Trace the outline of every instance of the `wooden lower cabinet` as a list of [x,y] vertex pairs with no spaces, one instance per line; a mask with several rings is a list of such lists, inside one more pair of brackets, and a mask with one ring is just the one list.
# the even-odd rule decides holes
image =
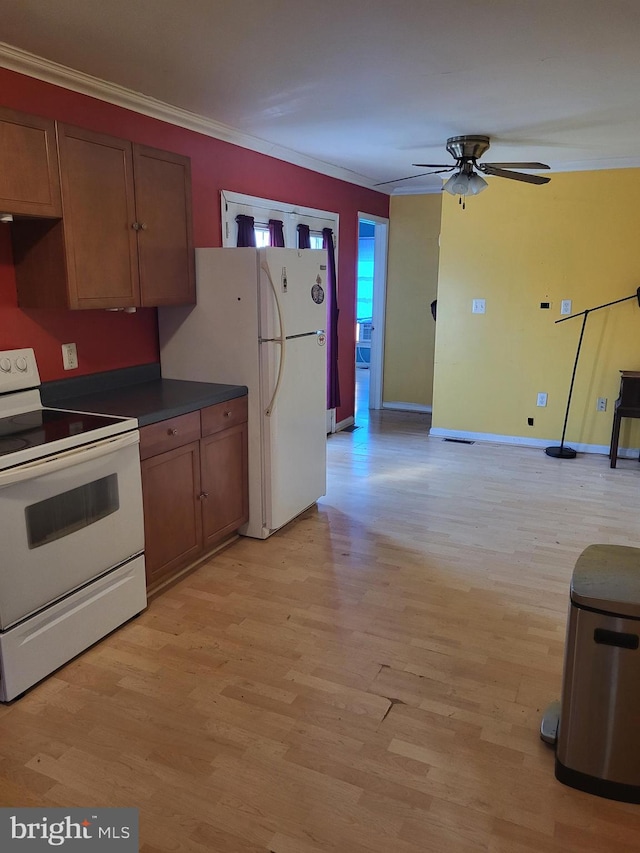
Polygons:
[[[248,491],[246,398],[238,398],[244,402],[232,401],[140,428],[140,445],[145,531],[145,557],[148,591],[154,591],[168,583],[234,534],[248,519]],[[201,438],[201,420],[205,423],[230,421],[233,425]]]
[[143,505],[145,525],[145,562],[148,588],[152,588],[172,575],[186,564],[196,559],[202,549],[202,520],[199,496],[200,490],[200,465],[199,442],[189,444],[142,461]]
[[213,546],[235,531],[248,520],[247,457],[247,423],[215,434],[201,440],[201,461],[202,491],[205,496],[202,501],[203,527],[203,537],[206,548]]

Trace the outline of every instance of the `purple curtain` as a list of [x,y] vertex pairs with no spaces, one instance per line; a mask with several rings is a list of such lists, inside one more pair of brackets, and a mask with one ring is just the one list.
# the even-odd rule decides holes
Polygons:
[[283,221],[274,219],[269,219],[268,225],[269,227],[270,245],[276,247],[284,247],[285,245],[283,226]]
[[238,228],[237,247],[256,247],[256,241],[254,227],[254,218],[250,216],[240,214],[236,216],[236,221]]
[[340,395],[338,371],[338,319],[339,311],[337,301],[336,270],[335,263],[335,253],[332,228],[324,228],[322,232],[323,236],[323,248],[327,249],[328,265],[328,328],[327,343],[328,347],[327,360],[327,407],[331,409],[340,405]]
[[298,241],[298,249],[311,249],[310,238],[310,230],[308,225],[302,224],[297,225]]

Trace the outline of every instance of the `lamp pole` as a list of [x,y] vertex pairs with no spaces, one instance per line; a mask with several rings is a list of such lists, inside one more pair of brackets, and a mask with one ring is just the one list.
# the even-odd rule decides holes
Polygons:
[[550,457],[564,459],[572,459],[576,457],[576,451],[572,448],[564,445],[566,431],[577,367],[584,335],[586,325],[589,314],[606,307],[636,298],[640,307],[640,287],[638,287],[636,293],[626,297],[603,304],[555,321],[557,324],[581,316],[583,317],[582,325],[572,372],[561,440],[560,446],[550,446],[545,449],[545,453]]

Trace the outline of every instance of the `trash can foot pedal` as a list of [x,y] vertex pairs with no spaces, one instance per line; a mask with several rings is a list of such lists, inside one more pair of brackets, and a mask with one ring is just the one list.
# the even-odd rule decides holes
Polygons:
[[546,709],[542,718],[540,730],[540,736],[543,741],[552,746],[556,746],[561,704],[559,700],[553,700]]

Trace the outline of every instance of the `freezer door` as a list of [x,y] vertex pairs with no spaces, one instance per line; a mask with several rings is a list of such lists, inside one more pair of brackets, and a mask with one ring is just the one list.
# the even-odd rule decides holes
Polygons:
[[302,250],[275,248],[259,250],[260,300],[261,304],[260,323],[260,336],[264,339],[277,338],[281,333],[281,323],[285,335],[289,337],[312,331],[327,330],[327,258],[325,250]]
[[[271,531],[278,529],[312,504],[326,492],[326,348],[324,335],[309,334],[285,341],[280,384],[270,415],[263,414],[263,492],[266,528]],[[263,400],[271,401],[281,365],[282,347],[278,343],[266,342],[261,345],[263,384]]]

